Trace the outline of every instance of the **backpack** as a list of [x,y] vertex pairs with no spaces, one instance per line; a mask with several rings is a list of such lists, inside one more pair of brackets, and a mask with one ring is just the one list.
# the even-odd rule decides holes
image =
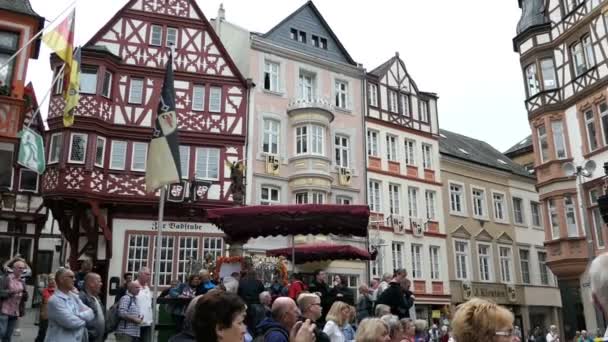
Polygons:
[[255,337],[252,342],[265,342],[268,335],[273,332],[279,332],[285,336],[287,342],[288,340],[289,342],[289,337],[285,335],[285,333],[283,329],[282,328],[274,327],[267,330],[267,331],[262,334]]
[[[119,316],[119,312],[120,300],[111,306],[106,317],[106,333],[110,333],[116,331],[118,327],[120,322],[125,320]],[[127,311],[135,300],[134,296],[130,296],[130,300],[127,309]]]

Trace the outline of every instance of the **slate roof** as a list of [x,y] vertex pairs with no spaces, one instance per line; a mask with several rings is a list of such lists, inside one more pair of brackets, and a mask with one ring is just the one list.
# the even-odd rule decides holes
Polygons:
[[383,76],[393,63],[398,59],[398,55],[395,55],[385,62],[368,73],[379,77]]
[[532,150],[533,146],[532,140],[532,136],[530,135],[524,139],[520,141],[516,144],[508,149],[508,150],[504,152],[504,154],[510,157],[515,156],[519,154],[519,152],[526,152]]
[[41,16],[36,13],[31,6],[29,0],[0,0],[0,9],[2,9],[35,17],[40,18]]
[[525,177],[534,178],[525,168],[515,163],[501,152],[497,150],[487,143],[476,139],[445,130],[441,129],[440,132],[439,146],[441,154],[499,170],[508,172]]
[[349,64],[357,66],[358,65],[350,55],[331,28],[320,12],[311,0],[309,0],[299,8],[281,21],[267,32],[261,36],[264,38],[267,38],[274,31],[290,20],[294,17],[299,13],[308,7],[314,12],[323,26],[327,31],[331,37],[336,43],[339,49],[345,57]]

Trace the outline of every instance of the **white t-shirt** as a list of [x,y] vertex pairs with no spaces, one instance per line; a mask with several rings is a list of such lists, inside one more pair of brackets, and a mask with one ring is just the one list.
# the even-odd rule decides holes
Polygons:
[[553,335],[549,332],[546,336],[546,341],[549,342],[560,342],[559,338],[557,334],[555,336]]
[[153,320],[152,303],[152,294],[148,286],[142,286],[142,287],[136,298],[138,307],[139,307],[140,313],[143,317],[143,321],[142,326],[147,326],[151,325]]
[[325,325],[323,331],[323,332],[329,336],[331,342],[344,342],[345,340],[344,336],[340,327],[334,321],[330,320],[328,320]]

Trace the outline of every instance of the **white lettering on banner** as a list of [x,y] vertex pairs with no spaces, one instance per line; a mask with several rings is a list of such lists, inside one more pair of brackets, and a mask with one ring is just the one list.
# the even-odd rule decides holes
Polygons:
[[[204,225],[199,223],[188,223],[182,222],[184,223],[176,222],[163,222],[163,230],[167,230],[194,231],[202,231],[204,227]],[[156,221],[152,222],[152,229],[157,231],[158,227],[158,223],[159,222]]]

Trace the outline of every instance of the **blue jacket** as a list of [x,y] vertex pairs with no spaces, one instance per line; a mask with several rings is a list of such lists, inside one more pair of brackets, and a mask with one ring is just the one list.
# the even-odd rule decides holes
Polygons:
[[213,282],[209,281],[206,282],[202,283],[201,283],[198,288],[196,292],[196,296],[207,293],[210,290],[216,287],[216,286]]
[[75,342],[87,341],[88,339],[86,327],[86,323],[94,319],[94,314],[92,310],[83,304],[77,294],[73,293],[65,293],[57,289],[51,298],[48,304],[48,330],[45,338],[45,342],[62,342],[66,341]]
[[261,322],[260,322],[256,328],[256,337],[264,335],[265,337],[264,342],[289,342],[289,332],[285,328],[272,318],[266,318]]

